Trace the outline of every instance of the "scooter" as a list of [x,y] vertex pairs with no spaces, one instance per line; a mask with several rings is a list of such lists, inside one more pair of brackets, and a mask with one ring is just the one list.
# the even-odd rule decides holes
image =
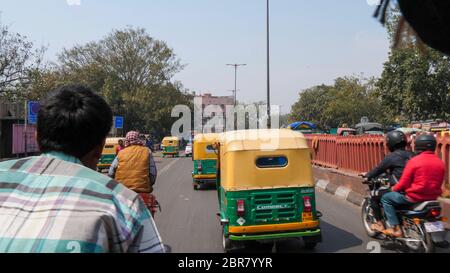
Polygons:
[[[371,198],[380,198],[383,193],[390,191],[390,187],[389,180],[385,177],[381,176],[370,180],[364,180],[363,184],[369,185],[369,195],[364,201],[362,208],[362,221],[365,229],[368,235],[373,238],[382,239],[399,243],[406,246],[411,250],[416,252],[433,253],[435,250],[435,245],[444,245],[449,243],[445,240],[446,232],[443,224],[448,220],[441,215],[442,209],[438,201],[428,201],[415,204],[412,206],[400,208],[396,211],[400,221],[404,237],[398,238],[385,235],[377,231],[371,230],[371,224],[377,223],[370,203]],[[386,227],[386,219],[382,210],[383,220]]]

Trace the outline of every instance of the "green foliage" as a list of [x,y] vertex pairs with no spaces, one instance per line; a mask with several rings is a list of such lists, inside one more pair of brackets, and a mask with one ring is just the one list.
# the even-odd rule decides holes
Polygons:
[[172,107],[178,104],[190,105],[192,97],[183,87],[180,83],[171,82],[172,76],[183,68],[172,49],[167,46],[165,42],[153,39],[143,28],[127,28],[123,30],[114,30],[103,39],[99,41],[77,46],[70,49],[65,49],[58,57],[58,63],[51,68],[35,71],[29,89],[29,98],[40,99],[49,91],[62,84],[79,83],[87,85],[102,95],[112,108],[115,115],[122,115],[125,119],[125,132],[131,130],[138,130],[142,132],[155,134],[159,137],[170,133],[171,126],[175,120],[171,115]]
[[327,129],[342,126],[343,124],[354,125],[360,122],[361,117],[366,116],[371,120],[376,121],[384,118],[381,103],[374,94],[373,89],[373,79],[362,83],[362,80],[354,77],[337,78],[332,86],[322,85],[310,88],[300,93],[299,100],[293,105],[290,117],[290,121],[309,121],[314,123],[323,129]]
[[0,97],[1,101],[6,101],[12,103],[19,102],[27,96],[27,88],[33,76],[33,74],[41,68],[42,58],[45,48],[41,48],[35,49],[33,43],[29,41],[26,37],[20,34],[11,32],[8,27],[0,24]]
[[391,114],[401,121],[410,121],[428,119],[449,119],[450,101],[449,90],[450,82],[450,63],[447,57],[439,52],[429,49],[426,55],[421,53],[415,48],[393,50],[390,54],[389,59],[384,65],[384,70],[381,77],[376,85],[377,89],[376,92]]

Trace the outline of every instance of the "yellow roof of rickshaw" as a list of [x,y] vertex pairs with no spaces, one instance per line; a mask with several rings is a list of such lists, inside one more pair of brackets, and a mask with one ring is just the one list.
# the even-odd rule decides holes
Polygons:
[[208,133],[206,134],[199,134],[195,135],[194,140],[196,142],[213,142],[218,141],[221,134],[215,133]]
[[171,136],[167,136],[169,137],[164,137],[163,141],[179,141],[179,138],[177,137]]
[[117,137],[113,137],[111,138],[107,138],[105,142],[105,144],[118,144],[119,139],[120,140],[123,140],[124,142],[125,138]]
[[221,134],[220,139],[221,148],[222,152],[253,151],[287,150],[294,149],[309,149],[306,139],[302,133],[288,129],[254,129],[250,130],[244,130],[232,131]]

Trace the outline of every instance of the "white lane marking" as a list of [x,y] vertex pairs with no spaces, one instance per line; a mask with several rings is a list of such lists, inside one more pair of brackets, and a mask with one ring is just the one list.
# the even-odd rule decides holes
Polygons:
[[162,169],[159,171],[158,172],[158,176],[161,175],[168,170],[169,170],[169,168],[173,166],[179,159],[180,158],[178,158],[174,160],[168,164]]
[[320,188],[325,190],[327,185],[329,184],[329,181],[323,180],[318,180],[316,183],[316,187]]
[[348,196],[351,190],[348,188],[341,186],[339,187],[338,187],[335,193],[335,197],[336,196],[343,199],[347,199]]

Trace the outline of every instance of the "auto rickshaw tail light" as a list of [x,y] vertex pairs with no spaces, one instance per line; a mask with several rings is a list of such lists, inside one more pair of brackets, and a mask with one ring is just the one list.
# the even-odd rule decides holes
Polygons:
[[237,215],[240,217],[244,217],[245,215],[245,200],[239,199],[241,200],[237,200],[237,204],[236,209],[237,207]]
[[197,170],[200,175],[202,172],[202,167],[200,163],[197,167]]
[[303,199],[303,212],[312,212],[311,198],[308,196],[304,196]]

